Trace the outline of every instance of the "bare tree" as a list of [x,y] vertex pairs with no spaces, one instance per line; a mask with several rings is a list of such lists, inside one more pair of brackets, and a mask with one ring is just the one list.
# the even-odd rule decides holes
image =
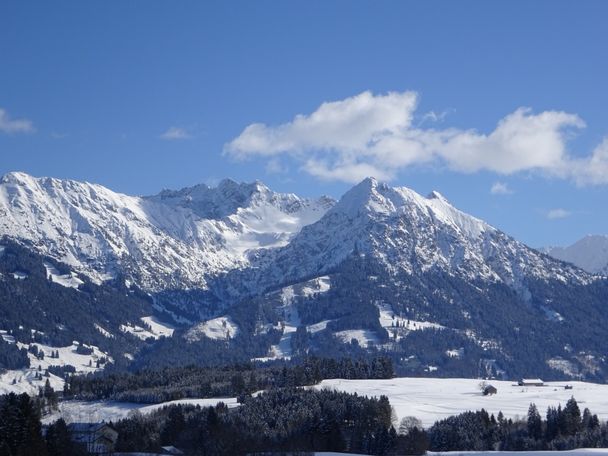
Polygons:
[[422,424],[421,420],[416,417],[412,416],[405,416],[401,421],[399,425],[398,432],[401,435],[405,435],[409,434],[411,430],[415,428],[422,429]]

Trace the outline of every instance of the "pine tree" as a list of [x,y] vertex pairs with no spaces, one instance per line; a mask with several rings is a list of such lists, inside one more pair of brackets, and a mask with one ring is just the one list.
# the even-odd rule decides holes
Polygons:
[[529,437],[535,440],[539,440],[542,436],[542,419],[535,404],[530,404],[528,412],[527,427]]
[[571,436],[575,435],[581,428],[581,415],[580,410],[576,401],[573,396],[568,401],[565,407],[562,412],[562,416],[560,421],[562,434],[564,435]]
[[48,456],[75,456],[83,454],[83,451],[72,441],[70,432],[64,420],[61,418],[49,426],[45,438],[48,452]]

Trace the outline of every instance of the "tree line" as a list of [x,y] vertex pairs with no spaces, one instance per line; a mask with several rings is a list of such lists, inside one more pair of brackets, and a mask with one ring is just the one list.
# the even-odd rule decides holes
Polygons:
[[397,437],[395,430],[391,426],[391,408],[387,397],[368,398],[357,395],[325,390],[320,391],[298,388],[273,389],[258,396],[247,398],[240,407],[231,409],[222,404],[212,407],[202,408],[191,405],[171,405],[146,416],[138,415],[117,422],[115,426],[119,433],[117,451],[158,451],[162,445],[174,445],[189,455],[239,455],[260,452],[283,452],[346,451],[369,454],[386,454],[395,444]]
[[257,366],[252,363],[227,367],[206,368],[198,366],[194,366],[154,369],[144,369],[135,373],[117,372],[99,372],[86,375],[72,376],[67,380],[64,397],[82,400],[92,400],[107,399],[143,403],[157,403],[191,397],[213,397],[240,396],[275,387],[292,387],[316,384],[324,379],[334,378],[357,379],[369,379],[392,378],[394,373],[390,359],[383,357],[368,359],[334,359],[310,357],[297,364],[290,364],[283,362],[268,366]]
[[17,395],[13,393],[0,397],[0,456],[83,456],[87,454],[84,450],[73,442],[68,427],[63,419],[58,420],[47,428],[43,437],[42,426],[40,420],[40,408],[36,399],[31,398],[26,394]]
[[[387,397],[371,398],[336,391],[287,387],[275,388],[254,396],[244,396],[238,408],[228,408],[223,402],[214,407],[203,407],[187,404],[166,406],[146,415],[136,413],[111,425],[119,432],[117,451],[158,452],[161,446],[175,445],[189,455],[235,455],[260,452],[305,452],[326,451],[349,452],[383,456],[399,454],[420,455],[429,450],[437,452],[454,451],[516,451],[569,450],[577,448],[599,448],[608,446],[608,425],[602,422],[587,408],[581,412],[575,399],[571,398],[564,407],[549,407],[543,418],[534,403],[530,405],[527,419],[519,420],[506,419],[500,411],[496,417],[484,410],[464,413],[438,421],[426,431],[415,417],[405,417],[397,428],[393,411]],[[43,431],[40,421],[41,399],[13,393],[0,397],[0,456],[79,456],[86,453],[72,441],[67,424],[61,418]]]
[[429,443],[431,451],[528,451],[551,450],[567,450],[584,447],[589,448],[606,447],[608,443],[608,428],[606,424],[601,424],[597,416],[586,407],[582,413],[575,399],[571,398],[564,407],[548,407],[544,420],[534,403],[530,405],[526,420],[515,421],[505,418],[501,412],[496,417],[483,410],[475,412],[468,412],[439,421],[428,430]]

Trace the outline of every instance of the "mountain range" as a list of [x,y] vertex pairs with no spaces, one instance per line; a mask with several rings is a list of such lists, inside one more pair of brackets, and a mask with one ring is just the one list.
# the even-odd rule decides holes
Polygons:
[[[326,197],[311,199],[274,192],[260,182],[245,184],[224,180],[215,187],[200,185],[146,197],[125,196],[95,184],[9,173],[0,180],[0,231],[4,253],[0,257],[8,302],[33,284],[33,269],[70,296],[90,331],[78,330],[78,338],[104,349],[127,368],[191,362],[213,364],[250,360],[270,361],[312,354],[327,356],[365,356],[381,353],[392,358],[398,372],[423,375],[502,376],[535,375],[556,378],[605,379],[608,372],[604,342],[608,334],[607,279],[527,246],[481,220],[458,210],[436,191],[425,197],[405,187],[391,187],[368,177],[336,200]],[[50,346],[69,338],[69,328],[56,313],[54,319],[27,319],[27,323]],[[107,302],[97,316],[88,317],[83,295],[124,295],[124,310]],[[1,320],[2,330],[16,334],[23,323],[15,316]],[[117,335],[130,341],[129,352],[122,353]],[[37,279],[36,288],[48,286]],[[41,302],[38,311],[47,314]]]
[[570,246],[564,247],[548,247],[541,250],[558,259],[569,262],[591,273],[598,274],[608,275],[608,235],[587,235]]

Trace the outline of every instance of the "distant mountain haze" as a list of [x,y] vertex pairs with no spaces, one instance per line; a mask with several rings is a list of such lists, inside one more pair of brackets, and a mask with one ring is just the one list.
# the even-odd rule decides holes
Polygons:
[[571,245],[566,247],[549,247],[542,249],[548,254],[558,259],[569,262],[589,272],[593,273],[608,274],[608,235],[588,235]]

